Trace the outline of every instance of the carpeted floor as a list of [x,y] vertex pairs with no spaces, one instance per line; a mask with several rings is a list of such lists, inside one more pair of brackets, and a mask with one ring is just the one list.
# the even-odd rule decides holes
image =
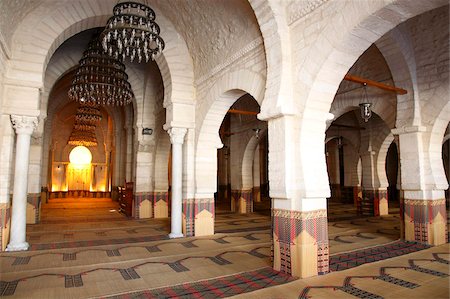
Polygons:
[[396,294],[413,298],[423,298],[423,294],[434,292],[433,298],[448,298],[448,271],[449,249],[448,245],[430,248],[419,244],[399,241],[399,218],[395,214],[382,217],[361,218],[357,217],[352,206],[330,205],[329,235],[331,256],[330,263],[332,273],[308,279],[298,280],[272,270],[270,258],[271,242],[270,231],[270,217],[267,212],[239,215],[226,211],[217,210],[214,236],[173,239],[168,239],[169,219],[129,220],[117,212],[117,204],[108,199],[57,199],[43,206],[41,223],[27,226],[27,239],[31,246],[28,252],[0,253],[1,271],[0,295],[10,298],[173,298],[221,298],[237,295],[243,298],[326,298],[334,297],[389,298]]

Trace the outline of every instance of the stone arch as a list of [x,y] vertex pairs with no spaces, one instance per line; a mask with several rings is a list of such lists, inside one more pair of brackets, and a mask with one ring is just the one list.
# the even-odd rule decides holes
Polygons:
[[[417,81],[416,64],[414,60],[414,56],[410,54],[414,52],[411,46],[411,42],[408,38],[408,35],[404,34],[400,28],[394,28],[377,41],[376,45],[382,54],[389,66],[392,75],[392,79],[395,85],[407,90],[409,92],[404,95],[397,95],[397,111],[399,112],[396,119],[396,127],[401,127],[407,125],[420,124],[421,122],[419,94],[417,88]],[[408,115],[413,115],[412,119],[408,121]]]
[[215,192],[217,183],[215,178],[217,170],[216,160],[217,156],[216,149],[221,148],[223,145],[219,136],[219,129],[223,119],[228,110],[237,99],[247,93],[251,95],[258,103],[261,107],[263,97],[264,87],[264,80],[259,74],[245,70],[241,70],[235,72],[226,74],[215,83],[205,97],[206,101],[205,105],[201,105],[205,108],[197,112],[197,114],[200,120],[197,126],[196,158],[195,165],[197,193],[202,193],[211,194]]
[[254,12],[262,34],[265,46],[267,70],[267,80],[264,98],[267,99],[261,107],[261,112],[258,118],[263,119],[279,116],[283,114],[292,114],[295,109],[292,99],[292,95],[291,56],[289,48],[282,45],[290,45],[290,33],[289,28],[286,22],[287,18],[285,14],[285,9],[280,1],[274,1],[270,0],[266,1],[250,0],[249,2]]
[[[244,154],[242,160],[242,164],[241,162],[242,167],[241,171],[242,175],[242,189],[253,189],[253,163],[256,149],[259,143],[259,139],[254,135],[249,140],[245,148]],[[259,136],[261,136],[267,133],[267,129],[262,129]]]
[[[346,12],[352,10],[359,11],[360,15],[356,18],[350,20],[347,17],[346,22],[341,22],[338,15],[335,20],[328,21],[329,26],[314,44],[320,45],[323,44],[330,45],[330,49],[323,61],[308,61],[309,64],[317,63],[321,65],[317,72],[311,75],[316,79],[308,84],[312,86],[305,97],[303,122],[308,121],[312,118],[317,118],[318,115],[325,115],[321,118],[326,118],[328,111],[340,82],[350,68],[364,51],[387,32],[406,20],[429,10],[445,5],[445,1],[436,0],[425,3],[418,4],[408,1],[399,0],[386,5],[370,1],[364,11],[358,8],[359,4],[355,2],[348,2]],[[339,22],[339,26],[335,26],[333,21]],[[335,32],[337,27],[339,28],[339,33]],[[305,71],[301,67],[298,71]],[[319,98],[321,105],[317,104]],[[297,75],[301,78],[301,73]],[[303,127],[308,126],[305,123]]]
[[382,143],[377,156],[377,175],[379,183],[379,187],[382,188],[387,188],[389,184],[388,182],[387,175],[385,169],[386,161],[389,147],[394,141],[394,137],[392,133],[390,133],[384,140]]

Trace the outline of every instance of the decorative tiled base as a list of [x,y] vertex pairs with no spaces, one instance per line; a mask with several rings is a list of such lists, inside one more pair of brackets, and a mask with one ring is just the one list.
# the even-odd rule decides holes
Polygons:
[[0,251],[4,251],[5,250],[9,240],[10,228],[11,211],[10,204],[8,203],[0,203]]
[[28,193],[27,196],[27,224],[34,224],[39,223],[40,219],[40,215],[41,197],[41,193]]
[[254,202],[261,202],[261,200],[260,187],[253,187],[253,198]]
[[387,190],[385,189],[370,190],[362,189],[362,196],[357,205],[357,209],[359,214],[370,216],[374,216],[387,215],[388,213],[388,197]]
[[215,215],[214,200],[213,198],[211,199],[183,199],[183,233],[187,236],[201,236],[210,235],[214,234],[214,219]]
[[249,213],[253,212],[253,192],[250,188],[250,190],[232,190],[231,193],[231,211],[239,213]]
[[272,209],[273,233],[274,242],[273,255],[274,268],[279,271],[295,276],[303,278],[327,273],[329,268],[329,251],[328,238],[327,215],[326,210],[319,210],[306,212]]
[[165,218],[169,217],[169,193],[167,192],[153,192],[153,217],[156,218]]
[[152,218],[153,216],[153,193],[151,192],[136,192],[134,195],[134,210],[133,217],[136,219],[148,218]]
[[446,210],[445,199],[431,200],[404,199],[403,210],[404,208],[405,238],[406,240],[415,241],[432,245],[438,245],[446,243],[448,236],[447,231]]

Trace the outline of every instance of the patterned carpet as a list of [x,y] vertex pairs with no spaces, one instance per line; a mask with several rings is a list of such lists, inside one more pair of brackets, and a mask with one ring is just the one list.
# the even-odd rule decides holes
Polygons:
[[333,255],[330,258],[330,271],[340,271],[356,267],[363,264],[370,263],[387,259],[430,248],[431,246],[414,242],[409,242],[402,240],[397,241],[379,246]]
[[[234,296],[245,298],[322,298],[355,296],[361,298],[384,298],[384,293],[377,290],[380,283],[393,285],[397,287],[416,286],[416,290],[429,290],[428,283],[437,293],[446,295],[444,286],[448,281],[448,247],[431,247],[399,240],[399,220],[397,215],[366,218],[357,218],[350,206],[347,216],[344,207],[340,206],[330,212],[341,220],[329,222],[330,262],[332,273],[314,278],[298,280],[272,270],[270,256],[271,248],[270,215],[255,213],[242,215],[220,210],[216,215],[216,235],[194,238],[168,239],[169,219],[128,220],[116,211],[116,203],[104,200],[99,202],[70,203],[60,201],[43,209],[41,224],[27,226],[27,239],[32,246],[28,252],[0,253],[0,296],[11,298],[218,298]],[[419,279],[409,279],[409,275],[394,275],[391,270],[419,274]],[[422,283],[423,275],[435,278]],[[375,268],[360,274],[363,267]],[[421,253],[419,258],[410,257]],[[422,298],[409,295],[408,298]]]
[[253,271],[241,273],[214,279],[200,281],[192,283],[188,283],[162,288],[136,292],[112,296],[103,298],[119,299],[138,298],[224,298],[257,290],[284,284],[296,280],[292,277],[276,271],[269,267]]

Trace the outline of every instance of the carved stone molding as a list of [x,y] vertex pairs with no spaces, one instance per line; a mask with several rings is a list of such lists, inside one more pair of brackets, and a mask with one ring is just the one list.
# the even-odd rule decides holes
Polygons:
[[18,135],[21,134],[27,135],[31,135],[33,132],[37,127],[38,123],[38,119],[37,117],[25,116],[16,115],[12,115],[10,116],[13,127]]
[[263,39],[259,37],[251,42],[231,56],[225,59],[223,62],[216,66],[207,73],[202,76],[195,82],[197,86],[202,85],[206,81],[217,74],[226,70],[230,67],[237,61],[241,59],[242,57],[255,50],[263,46]]
[[185,135],[186,135],[187,129],[188,128],[172,128],[168,130],[168,135],[169,133],[170,139],[172,144],[183,144]]
[[287,8],[289,25],[292,25],[293,23],[309,14],[323,4],[329,1],[330,0],[307,0],[299,3],[297,2],[292,2]]

